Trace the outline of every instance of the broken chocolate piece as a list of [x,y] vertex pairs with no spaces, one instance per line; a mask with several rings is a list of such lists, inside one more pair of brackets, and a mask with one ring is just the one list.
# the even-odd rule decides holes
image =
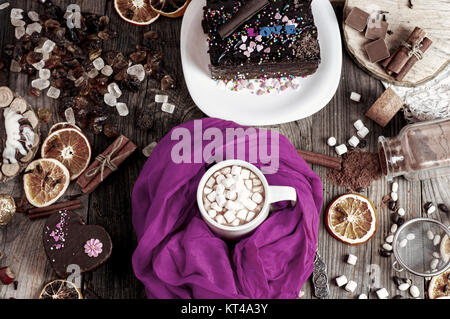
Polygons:
[[370,19],[366,30],[365,37],[368,39],[374,40],[379,39],[385,39],[388,27],[388,23],[384,21],[374,19]]
[[389,51],[384,40],[385,39],[379,39],[366,44],[364,47],[370,61],[370,62],[375,63],[383,60],[389,57],[390,55]]
[[350,12],[345,21],[345,25],[346,24],[360,32],[363,32],[367,24],[367,21],[370,15],[366,12],[362,10],[357,7],[354,7]]

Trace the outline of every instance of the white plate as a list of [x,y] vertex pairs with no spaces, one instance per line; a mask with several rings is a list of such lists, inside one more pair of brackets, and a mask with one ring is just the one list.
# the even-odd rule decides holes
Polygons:
[[207,37],[204,33],[201,24],[203,17],[203,8],[206,2],[205,0],[193,0],[186,10],[182,23],[181,34],[181,55],[183,70],[187,87],[196,105],[208,116],[231,120],[243,125],[272,125],[289,122],[308,117],[322,109],[332,98],[337,90],[340,78],[342,62],[342,55],[341,40],[338,23],[334,12],[329,0],[313,0],[312,9],[318,32],[322,60],[316,73],[301,80],[299,89],[295,90],[290,89],[280,94],[276,91],[259,96],[245,91],[232,91],[225,88],[218,87],[215,81],[211,79],[209,69],[210,59],[208,52]]

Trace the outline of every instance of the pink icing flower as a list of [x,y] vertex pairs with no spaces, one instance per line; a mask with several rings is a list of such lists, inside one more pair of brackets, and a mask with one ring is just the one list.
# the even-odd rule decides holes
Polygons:
[[102,251],[103,244],[97,239],[91,239],[87,241],[84,247],[85,251],[86,254],[90,257],[98,257],[98,256]]

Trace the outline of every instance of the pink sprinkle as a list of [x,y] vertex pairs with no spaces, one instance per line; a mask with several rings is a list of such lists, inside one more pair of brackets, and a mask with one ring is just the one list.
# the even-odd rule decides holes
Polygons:
[[244,51],[245,51],[247,47],[246,44],[242,44],[239,48]]
[[251,48],[255,48],[256,47],[256,43],[253,41],[251,41],[249,45]]
[[267,48],[263,51],[266,53],[270,53],[271,49],[270,51],[270,47]]
[[263,36],[259,35],[255,38],[256,41],[261,42],[262,41],[262,37]]
[[256,50],[257,48],[257,50],[259,53],[262,49],[263,51],[264,46],[262,45],[257,45]]
[[287,23],[289,20],[290,19],[286,16],[284,16],[282,20],[282,22],[283,22]]
[[249,51],[245,51],[244,54],[245,56],[250,57],[251,53]]
[[275,16],[275,20],[276,18],[278,20],[282,18],[282,16],[280,15],[281,14],[277,12]]

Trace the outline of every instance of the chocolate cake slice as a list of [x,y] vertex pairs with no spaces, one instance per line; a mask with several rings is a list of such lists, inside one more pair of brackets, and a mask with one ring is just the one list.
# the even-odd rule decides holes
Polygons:
[[202,23],[204,31],[208,36],[212,78],[227,80],[238,79],[275,78],[311,75],[316,71],[320,62],[320,49],[318,41],[318,35],[311,9],[311,0],[265,0],[266,6],[260,5],[264,0],[228,0],[224,1],[214,0],[207,0],[204,10],[204,19]]

